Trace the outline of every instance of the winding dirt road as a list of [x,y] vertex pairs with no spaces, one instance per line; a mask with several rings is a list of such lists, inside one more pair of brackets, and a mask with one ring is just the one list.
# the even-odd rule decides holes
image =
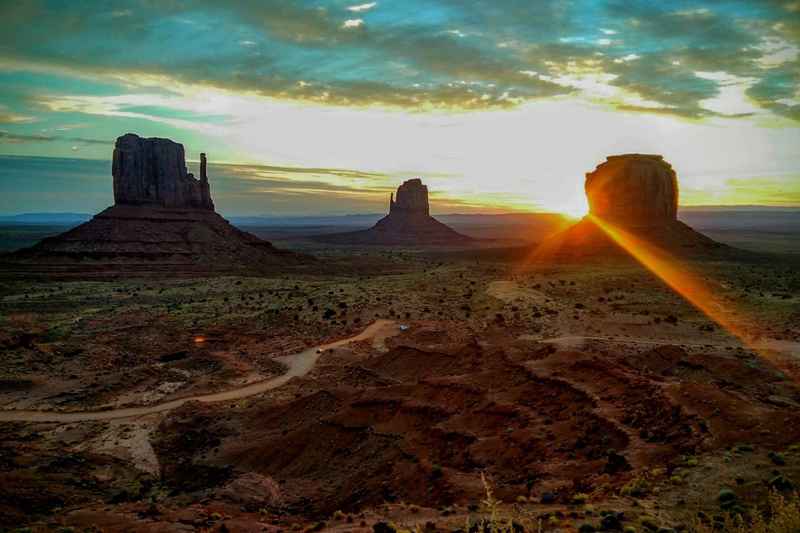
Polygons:
[[[390,320],[377,320],[357,335],[277,359],[287,365],[288,369],[286,373],[274,378],[249,384],[224,391],[202,395],[191,396],[153,405],[97,411],[67,412],[27,410],[0,410],[0,422],[20,421],[25,422],[58,422],[63,423],[119,419],[136,417],[169,411],[191,401],[210,403],[227,401],[246,398],[280,387],[293,378],[305,375],[314,367],[322,351],[345,345],[352,342],[372,339],[375,347],[381,347],[385,339],[400,332],[395,322]],[[545,339],[535,339],[540,342],[555,344],[562,348],[578,348],[584,341],[593,340],[633,344],[656,345],[679,344],[683,345],[706,346],[705,344],[643,339],[569,335]],[[775,341],[769,348],[789,355],[800,356],[800,343]],[[768,343],[762,342],[765,348]]]
[[372,339],[374,345],[381,347],[386,338],[398,334],[399,330],[393,320],[377,320],[357,335],[327,344],[307,349],[302,352],[276,359],[287,365],[287,372],[274,378],[219,392],[176,399],[155,405],[94,411],[68,412],[25,410],[0,410],[0,422],[57,422],[64,423],[109,420],[136,417],[164,412],[177,408],[188,402],[195,401],[207,403],[228,401],[250,397],[282,386],[293,378],[305,375],[314,367],[322,351],[342,346],[352,342]]

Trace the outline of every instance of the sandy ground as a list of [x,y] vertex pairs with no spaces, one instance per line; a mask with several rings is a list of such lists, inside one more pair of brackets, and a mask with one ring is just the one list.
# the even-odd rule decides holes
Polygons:
[[[178,408],[189,402],[211,403],[232,401],[258,395],[286,384],[291,379],[303,376],[309,372],[323,353],[353,342],[373,340],[375,346],[381,346],[387,338],[399,331],[397,326],[393,321],[379,320],[370,325],[358,335],[305,350],[299,353],[278,358],[286,367],[286,372],[282,375],[272,379],[261,381],[211,394],[187,397],[153,405],[96,411],[62,413],[50,411],[22,410],[8,410],[0,411],[0,422],[73,422],[107,420],[113,420],[125,418],[134,418],[163,412]],[[158,392],[164,393],[170,389],[177,390],[176,384],[167,382],[160,385]]]
[[0,523],[97,527],[107,531],[266,530],[314,528],[368,532],[377,522],[446,532],[486,517],[484,475],[505,515],[532,530],[573,531],[586,522],[599,527],[605,512],[624,512],[624,525],[689,526],[699,510],[711,517],[721,512],[716,496],[723,487],[734,490],[744,508],[760,502],[779,475],[797,487],[800,390],[797,383],[800,302],[797,297],[800,276],[780,263],[701,263],[691,265],[719,283],[725,299],[748,316],[746,343],[725,331],[639,267],[625,264],[548,266],[521,272],[502,258],[454,257],[413,251],[369,249],[330,258],[344,263],[361,253],[377,270],[349,275],[96,282],[25,282],[0,285],[0,471]]

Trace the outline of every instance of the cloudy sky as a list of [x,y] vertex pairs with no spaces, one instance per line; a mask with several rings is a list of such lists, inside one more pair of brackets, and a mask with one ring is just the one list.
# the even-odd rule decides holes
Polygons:
[[[387,192],[406,178],[421,175],[435,193],[436,211],[552,210],[576,213],[583,209],[582,178],[609,154],[631,152],[662,153],[678,172],[684,205],[715,204],[800,205],[800,0],[680,1],[379,0],[364,3],[335,0],[249,0],[222,2],[212,0],[62,1],[3,2],[0,8],[0,154],[109,160],[115,138],[128,131],[182,141],[191,160],[206,150],[212,162],[233,164],[217,168],[227,182],[216,202],[228,213],[287,213],[369,211],[381,210]],[[80,190],[66,186],[58,206],[44,205],[40,210],[68,210],[79,205]],[[21,173],[2,173],[4,193],[13,194],[13,180],[31,179]],[[110,178],[104,193],[111,201]]]

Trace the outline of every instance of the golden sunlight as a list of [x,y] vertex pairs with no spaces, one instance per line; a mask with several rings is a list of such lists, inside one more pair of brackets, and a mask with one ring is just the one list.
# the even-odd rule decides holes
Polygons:
[[568,199],[568,200],[560,204],[553,206],[552,211],[563,214],[571,218],[580,219],[588,214],[588,205],[585,196],[581,194],[580,196]]
[[661,280],[689,303],[729,333],[737,338],[746,346],[782,370],[786,371],[787,375],[794,377],[794,367],[772,356],[769,351],[761,348],[755,341],[760,335],[749,330],[749,326],[752,322],[739,311],[732,302],[724,301],[718,296],[722,291],[720,286],[716,291],[712,286],[713,280],[706,281],[699,275],[691,271],[687,264],[682,263],[665,251],[628,231],[597,216],[590,214],[588,218],[627,253]]

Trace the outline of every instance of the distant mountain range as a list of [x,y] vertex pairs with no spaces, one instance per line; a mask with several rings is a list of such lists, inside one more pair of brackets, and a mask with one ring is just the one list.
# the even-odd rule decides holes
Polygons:
[[21,224],[44,225],[53,225],[80,224],[92,218],[92,215],[84,213],[57,212],[55,213],[25,213],[14,215],[8,215],[0,216],[0,223],[5,224]]
[[[800,232],[800,208],[753,206],[703,206],[680,208],[679,218],[697,229],[738,229],[742,228],[759,229],[775,227],[784,231],[795,229]],[[385,214],[365,214],[304,216],[226,216],[231,223],[240,226],[281,227],[321,227],[325,226],[348,227],[369,227],[382,218]],[[551,224],[560,219],[562,215],[547,213],[511,213],[507,214],[443,214],[434,216],[445,223],[456,226],[473,226],[495,227],[511,225]],[[11,225],[76,225],[91,219],[93,215],[85,213],[57,212],[55,213],[28,213],[0,216],[0,224]]]
[[[233,224],[243,226],[290,226],[297,227],[320,226],[371,226],[386,214],[349,214],[343,215],[296,216],[276,216],[264,215],[242,216],[231,216],[225,217]],[[497,226],[519,223],[529,223],[539,220],[552,220],[561,218],[561,215],[545,213],[527,213],[523,214],[512,213],[508,214],[452,214],[434,215],[446,223],[465,224],[475,224]],[[0,216],[0,224],[29,224],[33,225],[70,224],[77,224],[82,223],[92,218],[92,214],[62,212],[64,213],[28,213]]]

